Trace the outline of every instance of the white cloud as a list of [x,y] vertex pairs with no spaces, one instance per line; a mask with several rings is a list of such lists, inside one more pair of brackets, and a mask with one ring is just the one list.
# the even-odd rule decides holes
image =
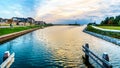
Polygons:
[[110,1],[106,0],[88,0],[90,1],[86,0],[46,0],[42,2],[42,5],[40,1],[40,4],[39,2],[36,8],[36,13],[35,18],[38,20],[44,19],[45,21],[50,22],[55,22],[62,19],[72,19],[76,18],[83,19],[88,18],[88,19],[93,16],[94,18],[98,18],[96,19],[94,20],[100,20],[107,16],[113,16],[119,14],[120,14],[119,12],[117,13],[112,13],[112,10],[116,8],[119,9],[120,9],[119,7],[110,7],[113,6],[120,6],[119,3],[120,5],[120,0],[108,0]]

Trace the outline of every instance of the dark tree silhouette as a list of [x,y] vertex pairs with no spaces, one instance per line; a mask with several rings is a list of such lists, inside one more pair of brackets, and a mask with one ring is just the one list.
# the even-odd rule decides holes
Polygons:
[[120,15],[119,15],[115,17],[108,17],[104,19],[106,20],[101,21],[101,25],[106,25],[119,26],[120,24]]

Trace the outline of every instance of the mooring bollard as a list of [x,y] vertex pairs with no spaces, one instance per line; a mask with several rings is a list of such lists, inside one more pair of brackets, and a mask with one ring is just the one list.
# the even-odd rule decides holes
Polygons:
[[[109,62],[109,57],[107,53],[103,53],[103,54],[102,58],[107,61]],[[103,66],[106,68],[112,68],[112,66],[108,66],[107,64],[103,63]]]
[[[86,62],[90,63],[89,62],[89,56],[90,55],[85,54]],[[85,47],[89,49],[89,44],[87,43],[86,42]],[[88,53],[89,54],[89,52],[86,48],[85,50],[87,54]]]
[[[112,68],[112,64],[110,63],[109,62],[109,57],[107,53],[103,53],[102,58],[102,59],[92,52],[89,48],[89,44],[86,43],[83,47],[82,45],[83,49],[84,53],[85,53],[85,57],[82,58],[85,59],[85,64],[90,65],[89,58],[90,58],[94,61],[102,68]],[[92,67],[93,67],[93,66],[92,65]]]

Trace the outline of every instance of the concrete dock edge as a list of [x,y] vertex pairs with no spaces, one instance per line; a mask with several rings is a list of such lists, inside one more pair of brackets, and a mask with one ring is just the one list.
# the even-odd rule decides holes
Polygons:
[[89,31],[88,32],[85,28],[83,31],[84,32],[94,36],[102,39],[112,43],[118,45],[120,45],[120,39],[114,38],[107,36],[96,33]]

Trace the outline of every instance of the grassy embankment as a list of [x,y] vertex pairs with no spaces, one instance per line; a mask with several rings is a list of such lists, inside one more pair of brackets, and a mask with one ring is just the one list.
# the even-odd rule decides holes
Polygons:
[[[86,30],[89,31],[93,32],[104,35],[116,38],[120,39],[120,32],[116,32],[104,31],[96,29],[89,25],[89,27],[88,25]],[[120,27],[118,26],[97,26],[101,28],[107,29],[120,30]]]
[[97,26],[104,29],[109,29],[116,30],[120,30],[120,26]]
[[[0,36],[7,34],[8,34],[21,31],[24,30],[35,28],[42,28],[42,26],[26,26],[22,27],[18,27],[8,28],[0,28]],[[45,25],[44,27],[46,27]]]

